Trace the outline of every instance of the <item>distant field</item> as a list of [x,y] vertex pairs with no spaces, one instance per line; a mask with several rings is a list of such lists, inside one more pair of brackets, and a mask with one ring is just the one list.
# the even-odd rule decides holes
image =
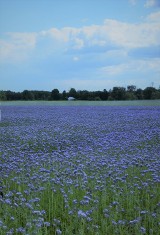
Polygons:
[[160,110],[160,101],[104,101],[89,102],[85,101],[47,102],[1,102],[0,141],[1,145],[0,152],[0,235],[17,235],[21,234],[30,235],[54,235],[58,234],[69,235],[124,235],[159,234],[160,228]]
[[80,101],[76,100],[78,101],[0,101],[0,105],[2,106],[11,105],[39,105],[64,106],[160,106],[160,100],[141,100],[123,101]]

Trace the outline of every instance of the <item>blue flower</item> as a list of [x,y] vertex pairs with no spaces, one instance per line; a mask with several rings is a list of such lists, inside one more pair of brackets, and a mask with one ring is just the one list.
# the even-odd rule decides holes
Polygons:
[[62,234],[62,231],[60,229],[56,229],[56,234],[58,235]]
[[78,217],[85,218],[87,217],[87,214],[81,210],[79,210],[78,213]]

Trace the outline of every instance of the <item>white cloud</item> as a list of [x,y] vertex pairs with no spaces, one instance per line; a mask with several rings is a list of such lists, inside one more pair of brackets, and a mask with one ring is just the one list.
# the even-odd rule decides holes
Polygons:
[[152,7],[160,6],[160,1],[158,0],[147,0],[144,6],[147,8]]
[[151,14],[147,16],[147,20],[153,22],[158,22],[156,23],[160,22],[160,11],[152,13]]
[[36,33],[8,33],[9,38],[6,39],[8,40],[0,40],[0,61],[3,62],[20,62],[26,59],[31,51],[35,48],[36,42]]
[[137,1],[138,0],[129,0],[130,4],[132,5],[136,5]]
[[[51,47],[51,53],[54,53],[54,50],[60,50],[60,52],[67,52],[71,51],[73,53],[82,49],[87,51],[88,49],[94,52],[94,48],[96,48],[96,54],[99,48],[101,52],[104,47],[103,54],[106,50],[113,50],[114,47],[118,47],[126,51],[135,48],[157,46],[160,44],[159,37],[160,39],[160,11],[155,13],[150,14],[143,22],[135,24],[131,23],[127,23],[116,20],[110,19],[106,19],[102,25],[94,25],[82,27],[81,28],[65,27],[60,29],[56,28],[52,28],[48,30],[44,30],[40,32],[32,33],[7,33],[8,38],[0,41],[0,45],[1,61],[9,59],[14,61],[15,59],[20,61],[28,57],[28,56],[36,47],[36,52],[41,49],[41,54],[45,56],[46,51],[49,51],[49,47]],[[50,39],[50,43],[47,47],[47,49],[41,44],[41,40],[47,42],[48,38]]]
[[79,61],[79,57],[75,56],[73,57],[73,61],[76,61],[74,62]]
[[24,47],[27,48],[25,47],[30,48],[34,48],[36,43],[36,35],[38,34],[34,33],[20,33],[14,32],[16,33],[8,33],[8,34],[11,38],[12,41],[15,45],[20,46],[24,48]]
[[104,67],[101,68],[102,73],[104,73],[104,74],[113,76],[118,75],[122,73],[127,70],[128,70],[129,65],[127,64],[121,64],[117,65],[113,65]]
[[113,76],[117,75],[124,74],[127,72],[141,72],[146,73],[148,71],[154,71],[160,74],[160,59],[154,59],[150,60],[134,60],[124,63],[116,65],[102,67],[100,70],[100,73],[104,74],[106,77],[106,75]]
[[83,48],[84,44],[84,41],[82,39],[76,38],[74,40],[74,44],[73,49],[79,49]]
[[14,50],[14,48],[13,44],[7,42],[3,40],[0,40],[0,57],[1,59],[8,58],[9,54],[13,52],[12,51]]
[[115,43],[117,45],[124,47],[132,48],[148,46],[154,45],[158,45],[159,44],[160,28],[160,23],[156,22],[144,22],[140,24],[130,24],[121,22],[114,20],[107,19],[105,22],[104,28],[103,32],[105,33],[105,31],[108,37],[109,37],[111,42]]

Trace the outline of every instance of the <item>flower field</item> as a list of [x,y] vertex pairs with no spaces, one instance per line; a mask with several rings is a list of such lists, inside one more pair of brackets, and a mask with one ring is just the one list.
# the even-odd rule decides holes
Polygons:
[[21,234],[30,235],[55,235],[59,234],[68,235],[124,235],[159,234],[160,228],[160,106],[80,106],[72,105],[68,106],[42,105],[5,105],[1,107],[2,118],[0,125],[1,132],[0,141],[0,235],[17,235]]

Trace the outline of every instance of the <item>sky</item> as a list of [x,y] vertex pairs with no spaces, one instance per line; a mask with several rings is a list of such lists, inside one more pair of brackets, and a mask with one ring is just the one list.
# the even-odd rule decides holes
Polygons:
[[29,90],[43,90],[50,91],[56,88],[61,92],[65,90],[68,91],[72,88],[79,90],[86,90],[93,91],[106,89],[109,90],[116,86],[125,87],[132,85],[143,89],[149,86],[153,86],[158,89],[160,85],[160,0],[0,0],[0,90],[22,91],[26,89]]

